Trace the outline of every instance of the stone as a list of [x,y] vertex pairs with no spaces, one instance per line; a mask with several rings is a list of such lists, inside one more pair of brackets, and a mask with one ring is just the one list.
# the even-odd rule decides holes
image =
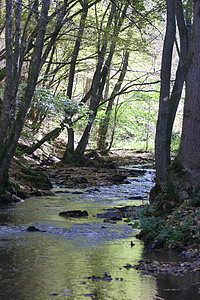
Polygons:
[[73,210],[71,211],[60,212],[59,215],[59,216],[68,217],[78,218],[83,217],[87,217],[88,215],[88,213],[85,209],[84,211],[78,210]]
[[39,232],[40,230],[34,226],[29,226],[31,227],[28,227],[26,231],[29,232]]
[[125,181],[124,180],[128,177],[126,175],[122,175],[118,174],[119,175],[114,175],[112,179],[113,181],[113,182],[117,183],[121,183]]
[[108,211],[102,214],[97,214],[97,218],[104,218],[112,220],[122,220],[121,215],[119,213],[111,211]]

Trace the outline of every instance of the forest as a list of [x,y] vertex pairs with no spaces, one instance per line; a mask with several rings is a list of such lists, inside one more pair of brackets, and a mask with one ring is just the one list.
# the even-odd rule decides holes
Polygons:
[[[0,0],[0,204],[8,206],[25,201],[34,196],[52,196],[54,184],[71,188],[83,188],[126,183],[129,175],[124,165],[141,165],[141,162],[151,165],[155,171],[153,183],[148,192],[148,202],[137,211],[139,221],[134,220],[135,210],[131,207],[129,212],[123,212],[123,216],[132,227],[140,230],[137,237],[153,249],[170,249],[195,253],[195,260],[199,257],[200,227],[200,95],[199,91],[200,87],[200,0],[158,0],[154,1],[138,0]],[[200,265],[191,268],[199,271]]]

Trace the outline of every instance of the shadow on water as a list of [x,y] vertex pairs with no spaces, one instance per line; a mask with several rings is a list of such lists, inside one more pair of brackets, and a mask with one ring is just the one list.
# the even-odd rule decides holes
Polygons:
[[[0,232],[0,299],[19,300],[78,299],[145,300],[158,299],[175,300],[200,299],[200,276],[195,274],[182,276],[162,275],[146,275],[134,269],[128,270],[122,267],[128,263],[136,264],[138,260],[149,257],[156,260],[163,259],[181,259],[177,257],[167,257],[160,254],[146,252],[142,242],[134,238],[138,230],[133,229],[124,222],[119,220],[116,224],[105,223],[96,217],[97,213],[106,212],[103,210],[114,206],[137,205],[143,204],[148,201],[132,200],[132,195],[146,197],[152,185],[153,172],[148,171],[145,176],[138,178],[129,178],[130,183],[108,187],[98,187],[98,191],[94,189],[84,189],[82,194],[74,194],[68,189],[67,194],[55,187],[58,193],[54,196],[32,198],[7,208],[1,209]],[[59,212],[74,209],[88,210],[89,217],[78,219],[60,217]],[[33,225],[41,230],[40,232],[27,232],[26,228]],[[111,280],[106,280],[105,273],[111,276]],[[131,241],[135,244],[132,248]]]

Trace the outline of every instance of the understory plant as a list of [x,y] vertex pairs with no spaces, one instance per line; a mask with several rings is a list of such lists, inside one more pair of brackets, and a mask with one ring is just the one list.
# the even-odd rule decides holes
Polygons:
[[147,244],[151,244],[157,247],[165,247],[170,249],[175,247],[178,245],[184,246],[189,245],[197,246],[200,242],[200,208],[198,207],[191,206],[191,203],[187,200],[179,206],[180,207],[175,208],[173,212],[166,216],[160,216],[156,211],[155,207],[148,205],[141,209],[139,216],[140,220],[140,227],[142,230],[142,237]]

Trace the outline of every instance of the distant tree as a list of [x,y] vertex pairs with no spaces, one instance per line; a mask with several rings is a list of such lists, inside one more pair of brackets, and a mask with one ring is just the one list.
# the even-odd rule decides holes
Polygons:
[[112,92],[110,97],[107,100],[108,102],[106,110],[105,115],[100,121],[99,127],[98,146],[97,144],[98,150],[99,150],[104,154],[108,153],[108,152],[110,148],[107,143],[106,141],[108,130],[109,125],[110,121],[110,117],[113,107],[114,102],[117,94],[120,90],[124,79],[125,77],[128,65],[129,52],[127,51],[126,51],[123,58],[123,61],[119,77],[115,86]]
[[[97,58],[97,62],[90,90],[89,90],[85,96],[81,101],[84,102],[89,101],[90,116],[81,138],[75,150],[73,148],[73,140],[70,141],[68,135],[68,144],[62,160],[65,163],[72,163],[76,161],[81,161],[89,139],[92,127],[94,123],[100,103],[102,99],[104,89],[106,85],[106,80],[108,76],[109,70],[115,51],[117,42],[117,38],[120,32],[120,30],[126,17],[126,13],[129,6],[129,3],[125,1],[119,2],[117,6],[114,0],[112,3],[108,5],[106,11],[103,16],[102,21],[99,28],[103,28],[103,24],[105,16],[108,15],[106,24],[105,28],[101,31],[99,31],[97,50],[98,48]],[[71,125],[71,134],[73,130]],[[69,149],[69,144],[70,146],[70,152]]]

